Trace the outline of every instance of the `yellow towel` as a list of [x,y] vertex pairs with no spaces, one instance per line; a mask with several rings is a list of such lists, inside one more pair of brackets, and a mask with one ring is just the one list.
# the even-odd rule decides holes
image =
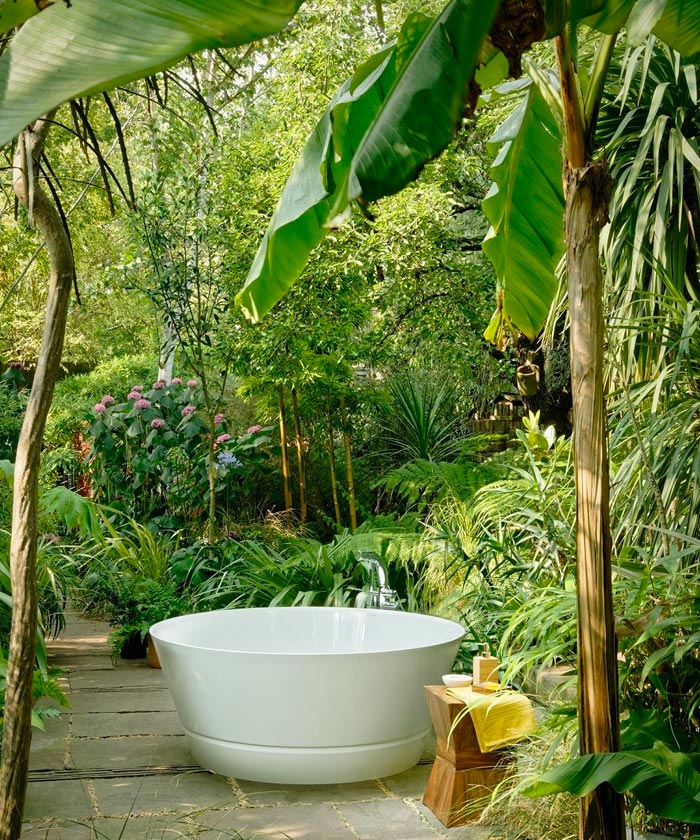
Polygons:
[[532,702],[524,695],[514,691],[506,690],[490,695],[474,692],[470,687],[448,689],[446,694],[465,703],[472,720],[481,752],[490,752],[520,740],[536,728],[536,722]]

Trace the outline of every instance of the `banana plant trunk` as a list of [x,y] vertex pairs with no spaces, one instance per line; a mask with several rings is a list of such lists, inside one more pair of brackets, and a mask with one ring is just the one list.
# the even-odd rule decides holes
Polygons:
[[[570,324],[570,362],[573,408],[573,435],[576,500],[576,570],[577,578],[579,747],[581,755],[615,752],[620,749],[617,657],[613,605],[609,503],[609,472],[604,382],[604,344],[603,281],[599,251],[600,232],[607,219],[611,180],[605,164],[591,163],[597,110],[595,97],[586,102],[571,48],[569,31],[555,39],[560,78],[566,141],[566,161],[564,173],[566,262]],[[605,782],[580,799],[579,840],[625,840],[624,798]],[[607,68],[614,41],[611,37],[603,53],[602,71]]]
[[342,521],[339,501],[337,481],[337,476],[335,464],[335,447],[334,445],[330,397],[328,393],[326,399],[326,410],[330,475],[332,495],[334,506],[335,517],[338,528],[342,527]]
[[36,576],[38,515],[38,487],[42,439],[61,359],[68,307],[74,276],[74,259],[67,231],[55,206],[42,189],[39,181],[40,161],[53,114],[37,121],[20,135],[14,162],[14,192],[43,236],[50,264],[50,282],[44,330],[35,374],[19,439],[15,464],[10,563],[13,604],[8,659],[0,776],[0,840],[17,840],[20,836],[27,785],[31,736],[32,691],[37,625],[37,599]]
[[278,393],[278,415],[280,431],[281,455],[282,465],[285,514],[288,520],[291,516],[292,500],[290,480],[289,458],[287,447],[288,441],[287,436],[284,397],[284,390],[283,386],[279,386]]
[[[589,165],[578,168],[567,167],[565,175],[566,211],[566,254],[569,302],[574,455],[577,520],[576,525],[578,624],[578,701],[580,754],[613,752],[619,750],[618,676],[612,590],[611,545],[609,514],[609,474],[603,368],[604,328],[602,296],[603,282],[599,258],[599,232],[606,219],[609,176],[605,165]],[[606,782],[581,799],[579,840],[624,840],[624,799]]]
[[296,443],[298,466],[298,479],[300,511],[300,521],[303,526],[307,522],[306,480],[303,444],[297,394],[296,389],[292,386],[291,391]]

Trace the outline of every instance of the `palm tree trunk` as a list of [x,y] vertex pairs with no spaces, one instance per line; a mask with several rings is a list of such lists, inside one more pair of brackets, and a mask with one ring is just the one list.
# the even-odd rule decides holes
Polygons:
[[74,259],[68,235],[56,208],[39,185],[39,163],[52,118],[52,114],[37,121],[20,135],[14,166],[14,191],[43,236],[50,263],[50,281],[45,323],[40,352],[18,444],[15,467],[10,563],[13,604],[8,660],[0,777],[0,840],[16,840],[20,835],[27,786],[33,698],[32,689],[37,623],[36,556],[37,548],[38,486],[41,448],[45,424],[61,359],[68,307],[74,276]]
[[[580,168],[566,168],[566,234],[574,429],[574,462],[577,504],[577,528],[578,672],[579,678],[578,701],[580,754],[614,752],[620,749],[619,725],[618,678],[612,590],[611,543],[609,516],[609,473],[603,367],[604,331],[602,297],[603,284],[599,258],[599,232],[606,218],[608,174],[604,165],[592,165]],[[581,799],[579,840],[621,840],[625,837],[623,797],[606,782]]]
[[289,461],[287,447],[287,438],[284,399],[284,390],[283,386],[279,386],[278,393],[278,407],[280,434],[283,481],[284,493],[285,511],[287,519],[291,517],[292,499],[290,481],[290,476]]
[[354,476],[351,452],[350,439],[348,429],[348,421],[346,407],[345,398],[341,396],[340,400],[341,414],[346,460],[346,469],[348,485],[349,507],[351,530],[353,533],[357,527],[356,500],[355,497]]
[[300,521],[303,526],[306,522],[307,518],[306,485],[302,434],[298,406],[298,401],[296,389],[292,386],[291,391],[295,431],[296,444],[298,459],[298,470],[300,513]]
[[326,400],[328,444],[331,486],[333,499],[336,523],[339,529],[342,525],[341,513],[339,502],[337,482],[337,477],[335,465],[335,457],[330,400],[330,395],[326,394]]

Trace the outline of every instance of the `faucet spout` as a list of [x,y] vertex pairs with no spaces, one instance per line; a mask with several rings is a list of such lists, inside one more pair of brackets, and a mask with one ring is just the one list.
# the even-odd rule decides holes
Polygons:
[[372,552],[360,553],[360,564],[367,570],[368,588],[358,594],[355,603],[356,607],[366,607],[392,610],[401,609],[401,604],[397,592],[389,587],[387,569],[378,556]]

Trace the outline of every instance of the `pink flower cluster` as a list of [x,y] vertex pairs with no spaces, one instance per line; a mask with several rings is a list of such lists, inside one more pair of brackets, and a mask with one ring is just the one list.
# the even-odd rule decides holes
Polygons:
[[181,385],[182,383],[182,379],[176,377],[171,380],[171,384],[174,385]]
[[163,428],[166,424],[164,419],[160,418],[155,418],[151,421],[150,425],[152,429],[159,429]]
[[261,431],[262,427],[259,425],[253,425],[247,429],[247,433],[250,434],[254,434],[260,431]]
[[98,414],[103,414],[106,410],[106,406],[101,402],[97,402],[93,407],[93,411]]
[[191,379],[187,381],[187,387],[191,388],[195,388],[198,384],[197,380]]
[[182,409],[181,414],[183,418],[188,416],[194,413],[196,409],[194,405],[188,404]]
[[114,403],[115,402],[115,398],[109,394],[107,394],[102,397],[101,402],[104,406],[108,406]]
[[214,420],[215,425],[219,425],[224,422],[225,416],[220,413],[215,415]]
[[151,407],[151,402],[145,398],[137,399],[133,407],[138,410],[143,410]]
[[135,389],[133,389],[127,394],[127,399],[132,400],[137,400],[141,398],[141,392]]
[[231,440],[231,435],[227,433],[223,433],[216,438],[216,443],[219,444],[225,443]]
[[165,387],[166,383],[164,379],[160,379],[158,380],[152,384],[152,389],[157,390],[161,390]]

